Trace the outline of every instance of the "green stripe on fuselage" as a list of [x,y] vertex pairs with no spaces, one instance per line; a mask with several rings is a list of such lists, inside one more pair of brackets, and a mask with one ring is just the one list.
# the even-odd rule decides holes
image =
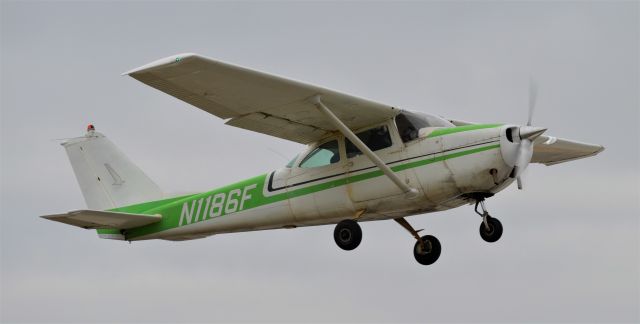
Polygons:
[[467,125],[454,127],[442,128],[437,129],[432,132],[428,134],[427,138],[437,137],[438,136],[442,136],[455,133],[467,131],[491,128],[502,126],[502,124],[474,124],[470,125]]
[[[266,197],[262,193],[267,178],[267,174],[260,175],[243,181],[210,191],[197,194],[178,197],[144,203],[112,209],[114,211],[152,215],[159,214],[163,216],[160,222],[128,230],[125,235],[127,240],[133,239],[178,227],[183,206],[186,203],[198,205],[198,200],[203,199],[202,205],[204,206],[204,199],[223,193],[227,195],[234,190],[241,190],[255,184],[255,190],[251,191],[251,198],[245,202],[242,209],[235,212],[244,211],[284,200],[302,196],[344,185],[383,176],[382,171],[376,170],[356,175],[342,178]],[[499,148],[500,144],[495,144],[463,151],[405,163],[391,167],[392,171],[401,171],[462,156],[473,154],[493,149]],[[443,133],[439,136],[463,131],[496,127],[501,126],[498,124],[490,125],[471,125],[448,128],[452,129],[463,128],[465,129]],[[207,212],[196,205],[198,211],[194,223],[210,219],[206,216]],[[109,234],[119,233],[119,230],[98,230],[98,233]],[[223,212],[217,217],[226,216]],[[485,126],[472,128],[467,126]],[[433,131],[428,137],[432,137]]]

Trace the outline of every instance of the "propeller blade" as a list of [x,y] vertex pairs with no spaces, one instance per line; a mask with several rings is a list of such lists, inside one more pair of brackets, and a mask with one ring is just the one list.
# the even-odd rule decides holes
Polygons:
[[533,153],[533,141],[539,136],[546,131],[546,128],[530,126],[521,126],[519,129],[520,143],[516,155],[514,176],[516,177],[518,189],[523,190],[523,175],[527,167],[531,160]]
[[530,77],[529,84],[529,107],[528,113],[527,126],[531,126],[532,125],[532,121],[533,115],[535,109],[537,98],[537,85],[534,80]]
[[528,177],[528,172],[527,170],[523,170],[516,178],[517,182],[517,187],[519,190],[523,190],[524,186],[524,183]]
[[523,176],[526,169],[531,160],[533,153],[533,141],[547,130],[546,128],[532,126],[532,121],[537,99],[537,85],[533,78],[529,78],[529,97],[528,116],[526,126],[519,127],[519,131],[520,143],[516,154],[514,175],[515,175],[517,182],[517,186],[519,190],[523,190]]
[[515,175],[517,179],[524,171],[527,167],[531,159],[533,152],[532,144],[531,140],[524,138],[526,139],[522,139],[518,151],[515,165],[516,169]]

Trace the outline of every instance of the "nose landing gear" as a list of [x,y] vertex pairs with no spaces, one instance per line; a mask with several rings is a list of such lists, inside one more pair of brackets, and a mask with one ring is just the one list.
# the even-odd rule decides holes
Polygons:
[[[474,207],[475,212],[483,218],[483,220],[479,228],[480,235],[483,240],[490,243],[498,241],[502,235],[503,229],[501,222],[496,218],[491,217],[485,207],[484,198],[476,200],[475,209]],[[482,210],[482,214],[478,210],[478,208],[479,204]]]

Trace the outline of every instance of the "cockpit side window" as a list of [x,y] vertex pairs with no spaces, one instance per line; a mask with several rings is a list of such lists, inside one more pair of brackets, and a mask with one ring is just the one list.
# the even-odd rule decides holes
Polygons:
[[455,126],[446,120],[439,117],[423,114],[425,115],[406,112],[398,114],[395,119],[401,139],[404,143],[417,139],[419,136],[419,129],[427,127],[451,127]]
[[[355,134],[371,151],[375,151],[383,149],[392,146],[391,136],[390,135],[387,126],[380,126]],[[347,158],[351,158],[359,155],[363,153],[350,141],[351,140],[346,139],[346,150]]]
[[311,168],[329,165],[339,162],[340,158],[338,140],[332,140],[321,145],[316,148],[304,158],[300,164],[300,168]]

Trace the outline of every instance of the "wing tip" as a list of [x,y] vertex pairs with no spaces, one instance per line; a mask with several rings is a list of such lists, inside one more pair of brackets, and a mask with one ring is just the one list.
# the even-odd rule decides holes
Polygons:
[[200,55],[193,53],[181,53],[162,58],[144,65],[125,72],[121,74],[122,76],[131,75],[145,70],[149,70],[163,66],[183,61],[185,59],[193,57],[200,57]]
[[543,162],[544,165],[549,166],[562,163],[576,160],[595,156],[605,150],[605,148],[603,145],[595,144],[588,144],[596,148],[595,150],[583,155],[566,159],[562,160]]

